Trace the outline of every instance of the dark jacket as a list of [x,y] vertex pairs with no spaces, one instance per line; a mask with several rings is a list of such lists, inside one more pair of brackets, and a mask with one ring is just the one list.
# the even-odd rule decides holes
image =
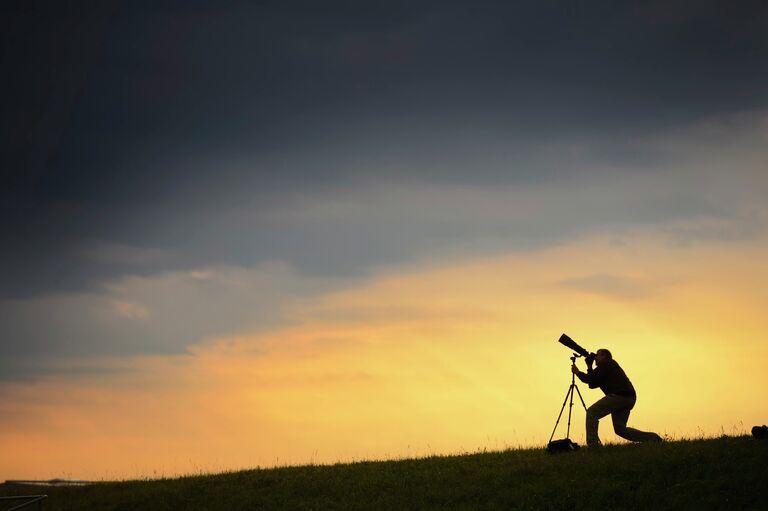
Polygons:
[[590,388],[599,388],[606,394],[616,394],[626,396],[636,397],[635,389],[623,370],[615,360],[609,359],[594,369],[588,368],[588,373],[578,372],[577,377],[583,382],[588,384]]

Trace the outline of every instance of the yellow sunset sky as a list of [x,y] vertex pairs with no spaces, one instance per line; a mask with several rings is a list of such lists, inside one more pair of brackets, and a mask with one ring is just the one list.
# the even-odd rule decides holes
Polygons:
[[[362,285],[326,294],[291,307],[291,325],[255,334],[244,332],[199,343],[186,354],[97,361],[109,372],[54,376],[31,383],[3,385],[0,433],[0,478],[66,478],[103,479],[164,476],[287,464],[326,463],[541,446],[547,441],[570,381],[570,352],[555,341],[565,331],[588,349],[610,348],[640,394],[628,424],[675,438],[740,433],[765,419],[762,391],[768,383],[765,312],[768,281],[764,269],[766,239],[740,243],[708,242],[694,247],[673,244],[657,233],[640,230],[631,234],[594,236],[546,249],[431,265],[417,264],[381,274]],[[571,438],[584,441],[584,411],[575,405]],[[606,418],[601,424],[602,439],[619,442]],[[579,385],[588,406],[603,394]],[[565,418],[556,437],[565,435]]]

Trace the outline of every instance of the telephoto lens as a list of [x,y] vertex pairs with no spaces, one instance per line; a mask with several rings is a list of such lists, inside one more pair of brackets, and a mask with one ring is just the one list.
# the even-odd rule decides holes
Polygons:
[[589,357],[590,353],[575,342],[574,340],[564,333],[563,333],[559,339],[558,342],[569,348],[580,355],[584,357]]

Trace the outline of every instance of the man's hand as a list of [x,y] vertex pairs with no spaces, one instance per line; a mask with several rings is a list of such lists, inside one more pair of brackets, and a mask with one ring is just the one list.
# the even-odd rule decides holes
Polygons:
[[571,369],[572,373],[577,374],[579,373],[579,371],[576,365],[574,364],[573,363]]

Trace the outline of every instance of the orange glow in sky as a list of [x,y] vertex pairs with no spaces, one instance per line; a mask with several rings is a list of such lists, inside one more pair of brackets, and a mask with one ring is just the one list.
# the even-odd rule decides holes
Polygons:
[[[520,252],[481,260],[442,262],[439,266],[419,265],[381,273],[365,285],[292,306],[292,326],[252,335],[246,332],[200,344],[183,356],[103,360],[104,373],[52,376],[34,383],[11,383],[0,385],[0,479],[68,477],[90,479],[154,477],[262,466],[388,458],[543,445],[549,437],[570,380],[569,351],[555,341],[565,331],[588,349],[610,348],[633,382],[640,396],[628,425],[675,437],[740,433],[766,421],[763,391],[768,384],[765,341],[768,280],[763,268],[767,253],[764,241],[699,243],[695,247],[672,245],[659,235],[639,231],[633,235],[595,237],[544,250]],[[584,442],[583,410],[575,406],[571,438]],[[608,418],[601,423],[602,440],[616,441]],[[580,384],[587,406],[603,395]]]

